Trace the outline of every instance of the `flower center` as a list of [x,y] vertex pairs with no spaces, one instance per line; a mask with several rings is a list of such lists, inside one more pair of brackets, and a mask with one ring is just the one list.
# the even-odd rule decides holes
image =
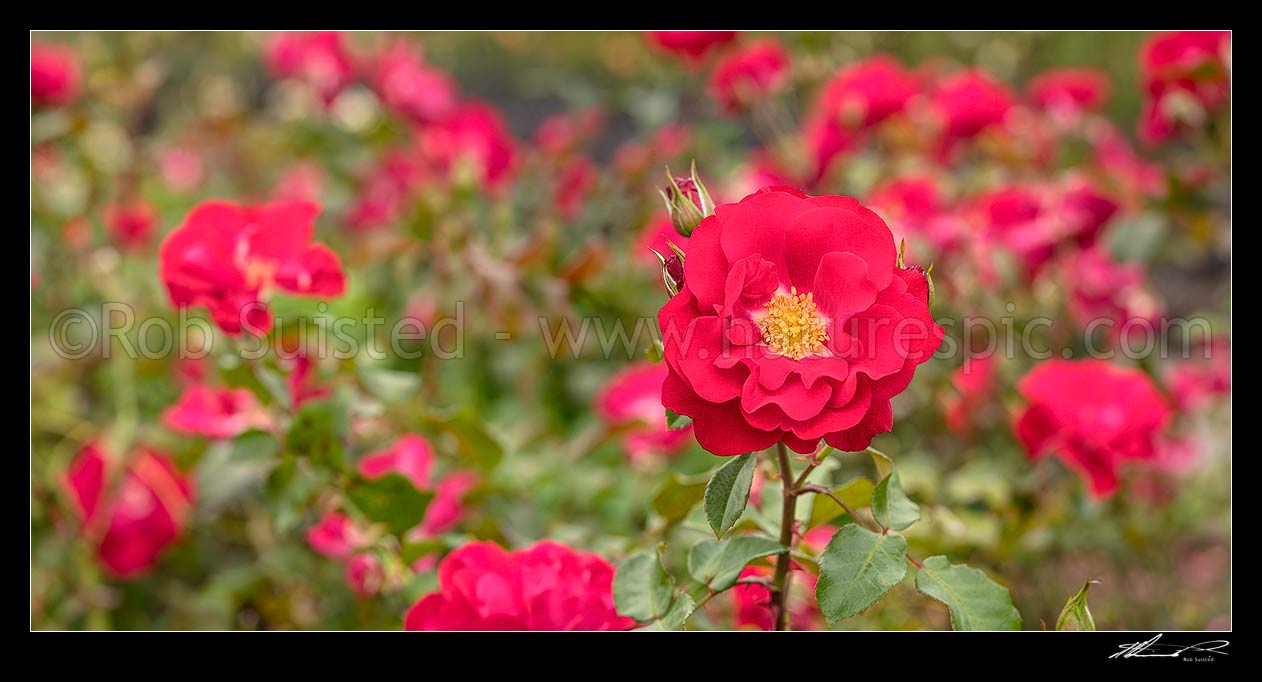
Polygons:
[[798,295],[795,287],[791,287],[789,294],[778,292],[764,305],[768,312],[757,323],[765,343],[774,353],[797,360],[816,352],[822,347],[823,342],[829,339],[824,321],[818,316],[812,293]]

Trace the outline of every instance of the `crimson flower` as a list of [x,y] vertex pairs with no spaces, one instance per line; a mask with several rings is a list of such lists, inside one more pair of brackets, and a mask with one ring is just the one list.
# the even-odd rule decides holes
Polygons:
[[501,190],[511,176],[516,159],[516,143],[500,112],[491,105],[474,101],[470,101],[462,104],[443,120],[417,129],[417,153],[429,170],[445,177],[451,177],[458,172],[472,174],[472,180],[479,186],[488,190]]
[[76,514],[82,522],[82,534],[95,544],[97,556],[107,570],[117,578],[128,579],[141,575],[155,563],[162,552],[182,533],[194,500],[194,483],[182,475],[165,455],[146,448],[132,456],[122,477],[121,485],[112,491],[109,482],[112,470],[120,466],[119,460],[109,455],[96,442],[85,445],[66,473],[66,484]]
[[622,442],[631,461],[642,461],[656,455],[675,454],[691,440],[691,425],[678,429],[668,429],[661,399],[663,384],[668,374],[666,365],[643,362],[624,368],[611,378],[596,397],[595,410],[602,420],[611,425],[634,425],[625,434]]
[[306,538],[312,549],[325,556],[341,560],[349,558],[356,550],[369,544],[370,537],[355,526],[352,520],[344,514],[336,512],[327,512],[317,524],[307,529]]
[[933,107],[940,119],[945,142],[972,138],[987,128],[1001,124],[1010,110],[1016,105],[1016,98],[1008,87],[981,70],[971,69],[959,72],[948,77],[939,84],[932,97]]
[[710,90],[724,112],[733,113],[760,99],[773,95],[782,88],[786,80],[789,64],[789,58],[783,47],[775,40],[763,40],[744,46],[725,55],[718,63],[710,79]]
[[341,91],[353,80],[355,66],[345,45],[343,36],[340,32],[318,31],[305,32],[280,33],[273,36],[268,44],[265,57],[268,68],[275,77],[300,80],[306,83],[319,94],[326,104],[332,102]]
[[863,133],[891,117],[907,110],[909,103],[923,90],[921,79],[906,69],[895,59],[886,55],[877,55],[845,67],[823,85],[804,125],[804,136],[814,156],[814,182],[824,177],[838,157],[856,148],[861,141]]
[[459,521],[464,512],[463,497],[476,486],[477,478],[470,472],[455,472],[436,482],[432,480],[434,452],[428,441],[416,434],[408,434],[399,438],[388,448],[368,454],[359,460],[358,467],[359,473],[366,478],[373,479],[393,473],[399,474],[409,479],[418,490],[434,492],[434,496],[414,534],[419,538],[434,537],[454,527]]
[[1053,359],[1040,363],[1018,383],[1018,390],[1028,405],[1017,415],[1014,430],[1032,458],[1054,454],[1088,481],[1091,495],[1104,498],[1115,492],[1119,484],[1118,468],[1124,461],[1151,460],[1156,456],[1156,444],[1170,417],[1170,408],[1149,377],[1141,371],[1113,365],[1102,360],[1090,359],[1075,361]]
[[864,450],[874,436],[892,429],[891,398],[907,388],[915,369],[936,351],[945,333],[929,316],[927,279],[921,269],[900,267],[890,230],[881,218],[852,198],[828,195],[812,197],[790,187],[767,187],[735,204],[723,204],[692,233],[687,252],[684,288],[663,307],[659,315],[668,372],[661,397],[665,407],[692,418],[699,444],[716,455],[734,455],[760,450],[782,441],[799,453],[813,453],[821,439],[844,452]]
[[650,31],[645,33],[650,42],[665,51],[679,56],[689,63],[694,63],[698,61],[712,49],[730,42],[736,38],[738,32],[732,31]]
[[302,295],[338,296],[345,290],[345,279],[338,256],[324,244],[311,243],[318,205],[307,201],[287,201],[254,206],[244,206],[224,201],[207,201],[193,208],[183,223],[166,237],[159,251],[160,275],[175,306],[205,305],[216,324],[228,334],[238,334],[247,321],[255,333],[266,333],[271,327],[271,314],[263,303],[272,287]]
[[420,53],[402,41],[398,41],[383,51],[377,58],[370,70],[371,81],[385,105],[399,112],[417,123],[428,123],[444,119],[456,109],[458,96],[456,86],[445,73],[425,63]]
[[106,211],[105,222],[107,228],[116,243],[126,248],[140,248],[148,244],[157,220],[157,215],[151,206],[143,200],[109,206]]
[[71,48],[62,45],[31,42],[31,100],[36,105],[62,105],[70,103],[79,96],[81,81],[81,69],[78,56]]
[[542,541],[529,548],[510,552],[491,542],[475,541],[466,544],[444,557],[438,568],[439,589],[419,600],[406,614],[404,626],[408,630],[625,630],[634,626],[634,620],[617,615],[612,592],[614,566],[598,555],[573,549],[555,541]]
[[1147,97],[1140,124],[1140,136],[1147,143],[1156,144],[1175,136],[1179,131],[1224,108],[1230,93],[1230,31],[1182,31],[1155,35],[1141,48],[1140,63]]
[[1062,116],[1071,116],[1096,109],[1102,105],[1107,97],[1110,83],[1106,74],[1096,69],[1061,68],[1044,71],[1030,82],[1027,90],[1031,100],[1042,110]]
[[167,426],[181,433],[219,439],[232,438],[252,428],[267,429],[272,425],[271,416],[259,403],[254,394],[247,388],[226,388],[215,389],[199,384],[192,384],[187,387],[178,401],[164,412],[163,419]]

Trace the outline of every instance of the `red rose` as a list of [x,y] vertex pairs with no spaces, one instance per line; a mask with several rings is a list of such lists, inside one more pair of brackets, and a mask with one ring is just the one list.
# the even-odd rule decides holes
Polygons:
[[1145,143],[1156,144],[1174,136],[1180,129],[1224,108],[1230,93],[1230,31],[1183,31],[1156,35],[1141,48],[1140,61],[1147,98],[1140,126],[1140,134]]
[[785,84],[789,62],[789,58],[783,47],[772,39],[756,42],[725,55],[718,63],[710,79],[710,90],[725,112],[733,113],[757,100],[774,94]]
[[869,205],[884,216],[894,235],[896,243],[908,237],[907,254],[916,256],[918,260],[926,260],[917,242],[924,243],[941,253],[953,249],[963,241],[968,225],[948,204],[940,183],[935,177],[927,175],[908,175],[895,178],[874,188],[869,198]]
[[434,496],[427,508],[418,530],[420,538],[429,538],[436,537],[456,527],[464,515],[466,508],[464,502],[465,495],[476,487],[478,480],[474,473],[465,471],[456,471],[441,480],[434,486]]
[[1062,116],[1071,116],[1079,113],[1096,109],[1103,104],[1108,94],[1108,79],[1106,74],[1094,69],[1065,69],[1049,69],[1033,79],[1028,87],[1029,98],[1042,110]]
[[318,205],[298,200],[247,207],[224,201],[207,201],[192,209],[183,224],[168,235],[159,250],[160,275],[175,306],[205,305],[218,326],[230,335],[240,333],[244,317],[257,329],[267,331],[271,326],[271,316],[262,302],[273,287],[298,295],[339,296],[345,289],[345,279],[338,256],[324,244],[311,242]]
[[307,542],[313,550],[325,556],[340,560],[349,558],[354,551],[367,545],[370,541],[369,536],[355,526],[351,519],[343,513],[329,512],[324,515],[316,525],[309,528],[306,533]]
[[364,455],[358,462],[358,469],[361,475],[367,478],[377,478],[390,473],[398,473],[409,479],[415,487],[421,490],[428,489],[434,458],[433,450],[428,441],[416,434],[407,434],[396,440],[389,448]]
[[1016,434],[1033,458],[1054,454],[1088,481],[1092,496],[1106,497],[1118,488],[1118,466],[1128,460],[1151,460],[1155,455],[1155,443],[1171,417],[1169,407],[1148,376],[1139,370],[1123,368],[1095,359],[1072,361],[1053,359],[1039,364],[1019,382],[1018,389],[1028,406],[1018,414],[1014,427]]
[[[1150,331],[1154,334],[1160,329],[1159,319],[1162,312],[1159,302],[1148,288],[1144,269],[1141,264],[1116,262],[1104,248],[1091,248],[1067,254],[1061,265],[1060,274],[1064,289],[1068,291],[1068,308],[1073,318],[1086,329],[1088,325],[1096,325],[1091,331],[1102,330],[1107,342],[1113,344],[1127,334],[1131,334],[1132,348],[1142,348]],[[1104,325],[1102,320],[1108,320],[1112,324]]]
[[436,483],[431,480],[434,457],[432,446],[423,438],[415,434],[407,434],[396,441],[389,448],[366,455],[358,462],[359,473],[366,478],[373,479],[392,473],[400,474],[409,479],[418,490],[434,492],[434,496],[426,511],[421,523],[415,530],[418,537],[434,537],[454,527],[463,513],[462,497],[476,486],[477,477],[469,472],[455,472]]
[[1230,395],[1231,385],[1231,341],[1224,337],[1215,337],[1207,343],[1204,339],[1192,345],[1187,357],[1174,362],[1164,377],[1164,381],[1177,409],[1186,412],[1201,406],[1215,397]]
[[266,59],[268,68],[275,77],[304,81],[317,92],[326,104],[332,101],[353,80],[354,64],[345,46],[342,34],[337,32],[300,32],[275,34],[267,46]]
[[669,373],[663,387],[662,402],[667,408],[692,418],[698,442],[715,455],[738,455],[783,442],[799,453],[813,453],[821,439],[842,451],[863,451],[875,435],[892,429],[890,399],[908,386],[916,366],[934,354],[945,332],[929,317],[927,280],[921,270],[899,268],[891,232],[881,218],[852,198],[835,196],[811,197],[789,187],[768,187],[736,203],[720,205],[694,232],[687,251],[684,288],[658,314]]
[[271,415],[260,405],[252,392],[244,388],[228,388],[214,389],[198,384],[192,384],[186,388],[177,403],[164,412],[163,419],[167,426],[181,433],[219,439],[232,438],[252,428],[265,429],[272,427]]
[[940,118],[945,139],[948,143],[953,140],[972,138],[985,129],[1002,123],[1008,113],[1016,104],[1015,97],[1006,85],[997,81],[981,70],[973,69],[959,72],[945,79],[938,87],[933,96],[933,106]]
[[859,146],[863,133],[894,115],[904,112],[913,98],[921,92],[922,85],[918,77],[904,68],[896,59],[886,55],[878,55],[845,67],[823,85],[804,125],[805,138],[815,157],[814,182],[824,177],[838,157]]
[[60,45],[31,42],[31,100],[36,105],[64,105],[74,100],[79,95],[81,76],[81,70],[77,54],[71,48]]
[[407,207],[415,192],[425,178],[424,168],[411,154],[396,150],[387,152],[382,158],[375,160],[360,179],[356,197],[348,212],[347,221],[354,230],[368,230],[388,224],[397,220]]
[[162,551],[181,534],[194,500],[194,485],[180,473],[165,455],[146,449],[132,456],[118,489],[111,491],[108,484],[112,469],[120,463],[94,443],[88,443],[66,473],[67,486],[76,513],[82,522],[84,536],[97,544],[97,555],[106,568],[118,578],[133,578],[143,573],[155,563]]
[[678,429],[668,429],[661,399],[663,385],[668,373],[666,365],[643,362],[625,368],[617,373],[605,385],[595,400],[595,412],[609,425],[635,424],[633,428],[626,431],[623,441],[627,455],[634,461],[641,461],[656,455],[675,454],[691,440],[691,425]]
[[360,553],[349,560],[345,567],[345,575],[346,583],[359,598],[368,598],[374,596],[379,592],[385,579],[385,574],[383,566],[377,556],[371,553]]
[[663,50],[679,56],[690,62],[695,62],[701,59],[707,52],[716,47],[730,42],[736,38],[738,32],[732,31],[650,31],[645,33],[651,42]]
[[475,541],[466,544],[446,556],[438,566],[439,590],[420,599],[407,613],[404,624],[406,630],[625,630],[634,626],[634,620],[617,615],[611,590],[615,567],[598,555],[572,549],[554,541],[542,541],[527,549],[509,552],[491,542]]
[[596,164],[586,157],[576,156],[557,169],[553,203],[560,216],[565,220],[575,220],[583,207],[583,201],[592,190],[598,181],[598,170]]
[[973,356],[966,359],[963,365],[951,374],[951,383],[958,394],[947,401],[946,420],[949,429],[954,433],[964,438],[970,435],[980,413],[992,402],[998,387],[998,379],[997,360],[995,355],[986,354]]
[[500,112],[490,105],[478,102],[468,102],[461,105],[443,121],[423,127],[417,131],[417,153],[431,171],[445,177],[451,177],[457,172],[472,172],[474,182],[488,190],[500,190],[511,176],[516,155],[516,144]]
[[455,85],[445,73],[424,63],[422,55],[400,40],[380,54],[371,69],[371,79],[384,104],[418,123],[428,123],[444,119],[456,110],[458,93]]
[[972,199],[973,223],[981,227],[985,239],[1008,250],[1020,259],[1029,278],[1039,273],[1063,244],[1074,244],[1080,247],[1092,246],[1107,222],[1116,214],[1119,207],[1113,200],[1088,183],[1076,180],[1071,180],[1059,187],[1022,184],[1009,185],[986,192]]
[[144,200],[125,204],[115,204],[107,208],[105,218],[106,225],[115,242],[125,248],[139,248],[145,246],[149,241],[158,216]]

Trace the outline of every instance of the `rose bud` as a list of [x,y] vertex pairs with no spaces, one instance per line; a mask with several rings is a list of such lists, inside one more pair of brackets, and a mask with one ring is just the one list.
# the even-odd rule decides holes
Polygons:
[[714,203],[704,185],[698,176],[695,161],[692,165],[690,177],[675,177],[667,167],[668,186],[658,190],[670,215],[672,224],[678,233],[688,237],[699,223],[714,212]]

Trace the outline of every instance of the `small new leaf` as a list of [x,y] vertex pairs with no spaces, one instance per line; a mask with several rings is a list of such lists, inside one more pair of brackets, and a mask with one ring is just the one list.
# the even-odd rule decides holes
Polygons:
[[721,538],[740,518],[746,507],[751,486],[757,457],[756,452],[729,458],[716,472],[705,489],[704,504],[707,520],[717,537]]
[[902,489],[898,476],[897,470],[894,470],[876,486],[872,496],[872,511],[878,522],[883,527],[895,530],[903,530],[919,520],[920,514],[918,505],[909,498]]

